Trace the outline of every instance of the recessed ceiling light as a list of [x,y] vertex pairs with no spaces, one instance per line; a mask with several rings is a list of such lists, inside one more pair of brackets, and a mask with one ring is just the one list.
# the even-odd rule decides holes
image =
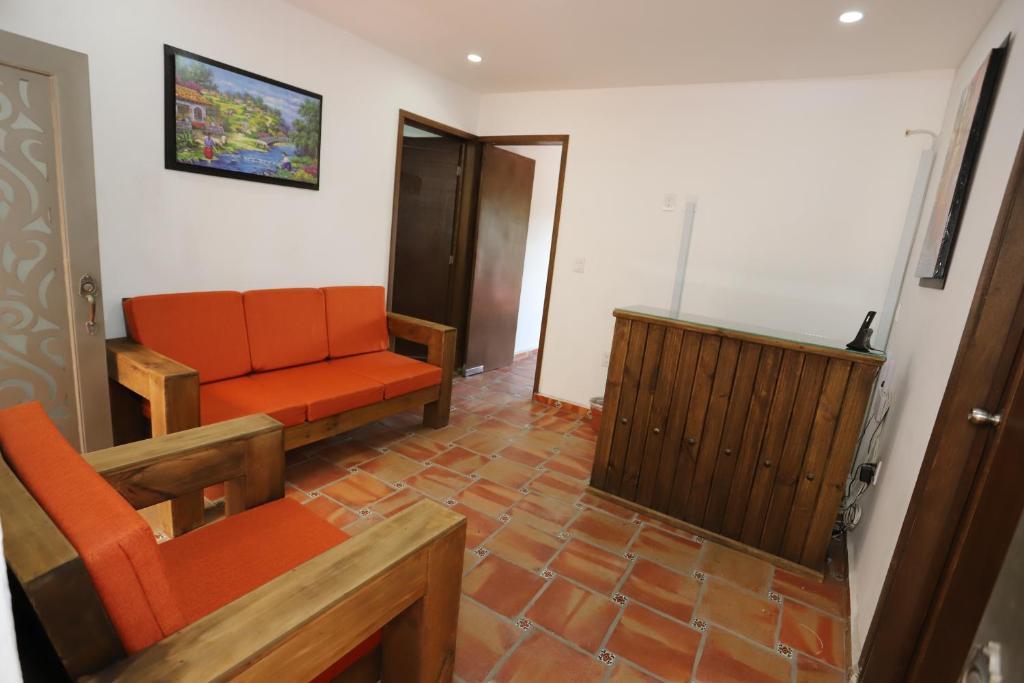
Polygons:
[[466,57],[469,62],[478,63],[482,62],[482,58],[479,54],[471,53]]
[[840,23],[849,24],[860,22],[864,17],[864,12],[853,10],[842,13],[839,17]]

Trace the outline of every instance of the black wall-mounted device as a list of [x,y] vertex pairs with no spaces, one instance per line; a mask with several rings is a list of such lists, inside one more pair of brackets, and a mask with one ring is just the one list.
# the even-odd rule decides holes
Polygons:
[[876,314],[876,311],[869,311],[864,320],[854,339],[847,344],[847,348],[854,351],[867,352],[871,351],[870,342],[873,331],[870,326]]

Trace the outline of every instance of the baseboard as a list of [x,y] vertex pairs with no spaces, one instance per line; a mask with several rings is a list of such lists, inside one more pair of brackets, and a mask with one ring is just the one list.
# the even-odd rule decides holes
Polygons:
[[576,415],[581,418],[587,418],[590,413],[590,407],[577,404],[571,402],[558,399],[538,393],[534,393],[533,398],[534,401],[542,404],[551,406]]

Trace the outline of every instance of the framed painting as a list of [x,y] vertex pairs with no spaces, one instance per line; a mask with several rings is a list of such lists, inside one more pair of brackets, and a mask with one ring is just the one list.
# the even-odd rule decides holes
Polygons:
[[319,190],[322,96],[315,93],[165,45],[165,168],[169,169]]
[[973,175],[980,153],[990,113],[995,97],[1007,49],[1006,43],[1001,47],[993,50],[961,94],[936,195],[933,211],[924,239],[915,273],[921,286],[942,289],[944,285],[967,199]]

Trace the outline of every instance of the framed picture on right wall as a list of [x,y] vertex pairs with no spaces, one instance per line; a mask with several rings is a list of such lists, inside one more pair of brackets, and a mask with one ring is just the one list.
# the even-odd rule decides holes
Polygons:
[[932,215],[924,239],[916,271],[920,286],[942,289],[945,284],[950,262],[979,155],[1008,49],[1008,40],[1000,47],[992,50],[988,57],[962,92],[937,191]]

